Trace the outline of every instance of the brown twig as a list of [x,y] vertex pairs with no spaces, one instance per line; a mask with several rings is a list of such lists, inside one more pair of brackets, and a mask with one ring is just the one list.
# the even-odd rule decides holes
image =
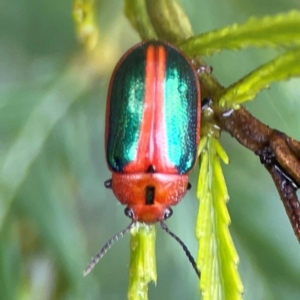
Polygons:
[[249,113],[245,108],[242,107],[238,110],[232,111],[232,113],[223,113],[217,114],[216,121],[222,129],[228,132],[243,145],[255,153],[271,175],[285,207],[286,211],[299,242],[300,242],[300,204],[296,192],[300,185],[300,143],[283,133],[269,127],[262,123]]

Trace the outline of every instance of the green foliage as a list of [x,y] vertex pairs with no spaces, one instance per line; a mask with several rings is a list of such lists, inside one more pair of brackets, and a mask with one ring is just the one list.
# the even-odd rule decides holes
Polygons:
[[96,24],[95,9],[95,0],[74,0],[73,5],[73,16],[76,26],[77,36],[82,44],[86,46],[87,50],[92,49],[96,46],[98,39],[98,28]]
[[[18,191],[21,185],[28,175],[28,171],[39,154],[49,134],[55,125],[66,113],[74,101],[76,101],[82,92],[88,88],[92,82],[87,78],[80,81],[80,84],[76,84],[76,88],[70,88],[75,84],[74,69],[69,69],[49,91],[45,91],[45,94],[38,105],[33,109],[25,123],[4,157],[0,177],[1,186],[0,193],[1,200],[0,221],[0,230],[3,228],[5,220]],[[64,101],[60,100],[62,96]]]
[[155,284],[157,279],[156,268],[155,244],[156,238],[156,230],[155,225],[137,224],[137,226],[132,229],[131,238],[131,245],[130,243],[131,252],[129,274],[129,281],[128,300],[148,300],[148,285],[152,280]]
[[296,49],[294,50],[288,51],[275,59],[261,66],[225,90],[221,92],[220,96],[215,98],[219,100],[220,105],[224,107],[228,107],[233,105],[242,103],[246,101],[254,99],[257,94],[263,89],[267,88],[272,82],[289,79],[291,77],[300,75],[300,67],[298,63],[300,59],[300,49]]
[[144,0],[126,0],[124,1],[125,5],[124,10],[125,14],[130,21],[132,26],[138,31],[142,39],[143,40],[154,39],[158,38],[151,23],[149,16],[148,16],[146,4]]
[[238,256],[228,229],[230,219],[226,204],[229,198],[220,163],[220,156],[226,164],[228,161],[228,157],[217,140],[211,137],[202,139],[200,162],[200,169],[197,192],[197,197],[200,201],[196,230],[196,236],[199,241],[198,266],[202,273],[200,283],[200,287],[203,299],[228,299],[233,300],[238,299],[242,299],[243,286],[239,275],[237,271]]
[[217,30],[195,36],[185,41],[181,45],[181,49],[190,56],[199,55],[208,56],[226,49],[231,50],[239,50],[250,46],[255,47],[269,47],[292,46],[300,45],[300,11],[292,11],[285,14],[280,14],[273,16],[269,16],[259,19],[253,17],[243,24],[236,24]]

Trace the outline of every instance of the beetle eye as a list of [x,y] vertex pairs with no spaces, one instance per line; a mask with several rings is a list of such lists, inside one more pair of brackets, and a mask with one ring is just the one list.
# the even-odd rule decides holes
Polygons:
[[133,219],[134,216],[133,211],[131,208],[127,207],[126,207],[124,211],[125,215],[131,219]]
[[164,214],[164,220],[165,220],[171,217],[173,213],[173,210],[170,208],[166,208]]

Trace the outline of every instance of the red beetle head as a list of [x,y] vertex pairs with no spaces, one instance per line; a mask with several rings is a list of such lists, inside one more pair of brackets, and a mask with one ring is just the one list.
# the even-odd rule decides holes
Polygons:
[[154,223],[165,219],[170,216],[170,206],[178,203],[186,193],[188,185],[188,175],[149,173],[126,174],[122,173],[113,173],[112,178],[112,190],[120,202],[128,207],[126,211],[128,216],[133,220],[145,223]]

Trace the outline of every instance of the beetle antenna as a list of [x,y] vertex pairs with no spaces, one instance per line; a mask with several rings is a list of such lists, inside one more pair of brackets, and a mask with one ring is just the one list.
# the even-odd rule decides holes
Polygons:
[[132,221],[127,227],[121,231],[117,233],[112,237],[108,240],[108,241],[101,249],[92,259],[84,271],[83,275],[85,276],[89,274],[98,262],[106,253],[117,240],[121,238],[131,230],[136,224],[136,222]]
[[169,229],[166,224],[162,221],[160,221],[161,228],[165,231],[178,242],[181,246],[190,262],[194,269],[198,277],[200,278],[201,273],[200,272],[195,261],[195,260],[191,254],[187,247],[181,239],[175,234],[171,231]]

